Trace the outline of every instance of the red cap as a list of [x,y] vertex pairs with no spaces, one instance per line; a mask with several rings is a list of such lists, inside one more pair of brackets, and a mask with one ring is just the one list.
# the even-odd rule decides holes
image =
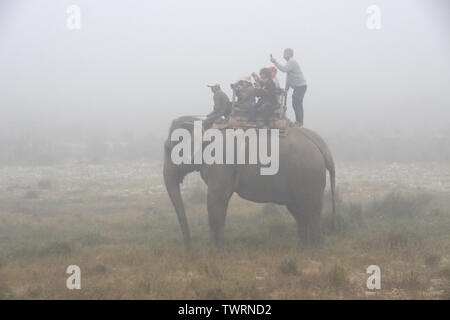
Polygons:
[[268,68],[271,72],[276,73],[277,72],[277,68],[273,66],[271,66]]

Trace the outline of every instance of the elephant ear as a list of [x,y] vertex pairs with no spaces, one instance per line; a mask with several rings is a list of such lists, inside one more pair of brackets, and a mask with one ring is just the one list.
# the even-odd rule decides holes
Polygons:
[[[174,147],[178,142],[179,141],[172,141],[169,139],[167,139],[164,143],[164,152],[165,150],[166,157],[170,158],[170,157],[172,150]],[[190,160],[192,164],[194,157],[194,151],[192,146],[191,148],[191,155]]]
[[178,142],[174,141],[171,141],[171,136],[173,132],[177,129],[183,129],[190,130],[188,124],[180,123],[173,123],[171,127],[169,132],[169,136],[168,137],[164,144],[164,148],[166,153],[170,153],[172,149],[175,145]]

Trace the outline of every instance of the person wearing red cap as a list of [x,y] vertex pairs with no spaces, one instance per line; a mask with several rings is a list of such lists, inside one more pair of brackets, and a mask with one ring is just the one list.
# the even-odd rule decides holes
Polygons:
[[277,88],[280,88],[279,79],[278,81],[277,75],[277,71],[278,71],[276,67],[274,66],[270,66],[268,69],[271,71],[272,75],[272,79],[274,82]]
[[[278,71],[276,67],[272,66],[269,66],[271,67],[266,68],[270,70],[272,75],[272,79],[274,82],[276,86],[276,88],[280,88],[279,79],[278,81],[277,75],[277,71]],[[257,83],[260,82],[260,79],[258,75],[254,72],[253,71],[252,76]]]
[[260,77],[255,89],[255,95],[259,98],[257,102],[252,104],[250,109],[249,120],[251,122],[256,122],[256,112],[259,108],[262,112],[264,118],[264,122],[267,127],[270,127],[270,116],[276,107],[278,103],[277,90],[275,84],[272,79],[272,72],[268,68],[264,68],[260,70]]

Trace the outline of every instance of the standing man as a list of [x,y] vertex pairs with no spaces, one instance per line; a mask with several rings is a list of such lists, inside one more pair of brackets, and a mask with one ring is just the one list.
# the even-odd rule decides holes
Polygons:
[[214,102],[213,111],[207,115],[207,117],[204,123],[207,128],[211,127],[214,121],[222,117],[227,117],[231,112],[231,103],[228,97],[221,89],[219,83],[211,83],[206,86],[210,87],[213,94],[213,100]]
[[284,50],[284,58],[287,62],[284,66],[280,64],[270,54],[270,59],[273,64],[281,71],[287,73],[286,80],[286,92],[291,88],[293,89],[292,100],[292,104],[296,117],[296,124],[303,126],[303,100],[307,87],[306,81],[298,63],[293,57],[294,53],[292,48],[288,48]]

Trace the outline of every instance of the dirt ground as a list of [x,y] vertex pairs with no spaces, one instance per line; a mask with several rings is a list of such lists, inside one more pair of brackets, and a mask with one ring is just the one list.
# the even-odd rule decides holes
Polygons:
[[[320,248],[305,248],[299,245],[294,221],[284,208],[273,205],[254,204],[233,196],[227,219],[225,249],[219,252],[211,245],[205,205],[205,188],[197,175],[189,176],[182,187],[193,240],[193,250],[185,253],[176,216],[163,185],[160,163],[132,163],[105,165],[71,165],[44,167],[0,167],[0,299],[397,299],[450,299],[450,163],[337,163],[339,228],[334,233],[330,231],[329,194],[324,198],[323,228],[326,242]],[[67,290],[66,285],[66,267],[77,264],[81,269],[81,290]],[[381,272],[381,290],[368,290],[366,268],[371,265],[379,265]]]

